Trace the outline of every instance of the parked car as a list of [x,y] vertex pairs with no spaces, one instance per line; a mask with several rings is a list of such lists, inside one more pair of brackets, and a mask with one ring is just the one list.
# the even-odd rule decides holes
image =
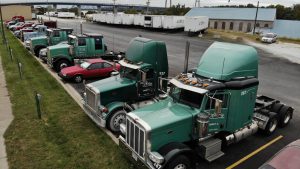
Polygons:
[[14,27],[12,30],[13,31],[21,30],[21,29],[29,27],[33,27],[31,26],[35,23],[29,22],[25,22],[25,23],[19,26]]
[[8,27],[9,30],[12,30],[16,27],[20,26],[24,24],[24,22],[18,22],[14,24],[13,24]]
[[260,169],[299,169],[300,163],[300,139],[289,144],[282,149],[274,156],[259,168]]
[[274,33],[268,33],[264,35],[263,36],[261,39],[262,42],[267,43],[272,43],[276,42],[277,38],[277,35]]
[[[106,77],[110,76],[111,73],[115,71],[113,63],[100,59],[87,59],[89,60],[85,60],[79,64],[78,64],[74,66],[63,68],[58,75],[63,79],[68,80],[73,80],[77,83],[81,83],[83,79],[101,77]],[[115,68],[118,72],[120,69],[120,65],[116,64]]]

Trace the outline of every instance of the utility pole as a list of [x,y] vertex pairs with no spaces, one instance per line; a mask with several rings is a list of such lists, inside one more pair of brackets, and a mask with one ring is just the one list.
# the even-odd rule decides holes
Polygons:
[[49,0],[47,0],[47,5],[48,17],[48,18],[50,22],[50,18],[49,7]]
[[256,13],[254,23],[253,36],[255,33],[256,26],[257,20],[258,11],[259,5],[259,1],[257,2]]
[[116,6],[116,0],[113,0],[113,13],[115,14],[116,13],[116,9],[115,4]]
[[146,5],[147,3],[147,7],[146,14],[149,14],[149,10],[150,0],[147,0]]
[[195,7],[200,7],[200,0],[195,0]]
[[3,22],[2,9],[2,5],[0,0],[0,8],[1,22],[2,34],[3,38],[2,36],[3,40],[3,44],[6,44],[6,38],[5,34],[4,25],[3,26],[4,22],[3,24],[4,20]]
[[[165,8],[167,8],[167,6],[168,0],[165,0]],[[172,0],[170,0],[170,7],[172,7]]]

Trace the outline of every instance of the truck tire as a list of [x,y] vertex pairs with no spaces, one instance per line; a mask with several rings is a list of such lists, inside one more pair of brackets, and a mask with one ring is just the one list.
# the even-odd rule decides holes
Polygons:
[[276,103],[272,106],[271,111],[276,113],[280,112],[279,111],[283,106],[284,105],[280,103]]
[[83,79],[82,75],[75,75],[73,79],[76,83],[80,83],[84,80]]
[[191,162],[187,156],[183,155],[179,155],[179,156],[174,158],[165,168],[168,169],[191,169]]
[[43,50],[43,47],[37,47],[36,49],[35,47],[34,53],[36,57],[39,57],[39,53],[42,48]]
[[279,110],[280,111],[276,114],[278,114],[278,125],[279,127],[283,127],[287,126],[292,118],[293,113],[293,109],[285,105]]
[[108,119],[108,129],[114,133],[119,133],[120,131],[120,125],[121,123],[125,123],[126,114],[127,112],[123,109],[118,109],[114,111],[113,111]]
[[272,135],[275,131],[278,125],[278,120],[276,116],[270,116],[270,117],[265,129],[264,128],[264,133],[268,136]]
[[70,65],[69,61],[62,59],[64,60],[61,60],[56,63],[55,64],[55,68],[56,72],[60,72],[62,68],[64,68],[70,66]]

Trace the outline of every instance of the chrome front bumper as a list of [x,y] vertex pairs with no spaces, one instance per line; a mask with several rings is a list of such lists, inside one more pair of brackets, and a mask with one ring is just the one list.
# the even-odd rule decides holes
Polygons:
[[106,120],[102,119],[100,114],[96,113],[92,111],[86,106],[85,101],[83,104],[83,108],[86,115],[87,114],[90,118],[91,119],[96,123],[99,127],[106,128]]

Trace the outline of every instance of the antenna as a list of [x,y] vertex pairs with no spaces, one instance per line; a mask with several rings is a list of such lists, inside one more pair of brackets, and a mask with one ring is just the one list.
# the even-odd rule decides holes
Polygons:
[[195,0],[195,7],[200,7],[200,0]]
[[147,3],[147,8],[146,13],[149,14],[149,10],[150,0],[147,0],[146,5]]

